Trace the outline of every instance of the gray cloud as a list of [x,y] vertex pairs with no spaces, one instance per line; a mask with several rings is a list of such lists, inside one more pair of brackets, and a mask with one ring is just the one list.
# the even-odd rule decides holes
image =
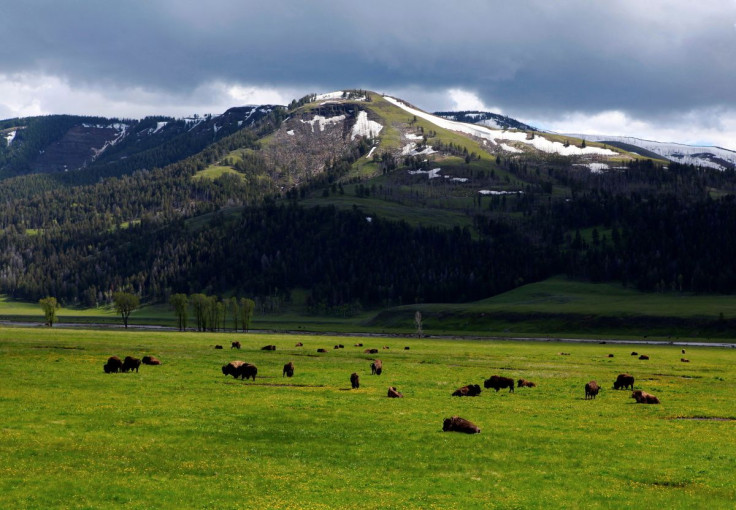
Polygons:
[[[297,2],[281,0],[251,1],[130,0],[125,2],[101,2],[93,0],[27,0],[5,4],[0,21],[0,74],[31,73],[60,77],[72,87],[118,90],[142,89],[150,93],[186,97],[212,81],[310,92],[349,87],[367,87],[378,90],[420,89],[428,99],[451,87],[474,91],[486,104],[502,106],[508,114],[549,118],[569,112],[622,111],[641,118],[655,119],[700,109],[732,108],[736,103],[736,29],[736,3],[732,0],[714,0],[704,4],[665,0],[597,2],[586,0],[469,1],[452,3],[440,0],[351,2],[336,0]],[[428,109],[444,105],[425,104]]]

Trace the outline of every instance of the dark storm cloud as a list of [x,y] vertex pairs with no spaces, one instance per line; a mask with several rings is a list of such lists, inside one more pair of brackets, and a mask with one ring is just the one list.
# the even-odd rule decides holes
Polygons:
[[431,91],[457,87],[475,91],[484,101],[521,114],[552,115],[557,111],[597,111],[613,109],[656,117],[673,111],[736,105],[736,2],[724,0],[701,3],[659,0],[599,2],[589,0],[485,1],[360,1],[160,1],[26,0],[4,4],[0,18],[0,74],[36,72],[65,78],[72,85],[132,87],[183,94],[213,80],[318,91],[361,86],[381,90],[416,87]]

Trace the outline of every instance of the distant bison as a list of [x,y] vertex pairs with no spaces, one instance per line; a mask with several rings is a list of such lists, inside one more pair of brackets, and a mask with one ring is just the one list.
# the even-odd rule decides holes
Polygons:
[[227,364],[222,367],[222,371],[224,375],[232,375],[236,379],[240,377],[245,380],[251,377],[254,381],[257,374],[257,368],[255,365],[241,361],[236,360]]
[[682,349],[681,352],[683,354],[687,353],[686,352],[685,349]]
[[454,431],[466,433],[471,434],[480,433],[481,429],[471,422],[465,419],[461,418],[457,416],[453,416],[453,417],[445,419],[443,423],[443,431]]
[[519,379],[517,382],[517,388],[526,387],[532,388],[537,386],[534,382],[528,381],[524,379]]
[[241,344],[239,341],[235,341],[231,343],[231,348],[241,349]]
[[378,353],[378,349],[372,348],[374,349],[366,349],[365,348],[364,353],[369,354],[374,354]]
[[480,385],[469,385],[459,388],[452,393],[452,396],[476,396],[480,395],[481,391]]
[[302,347],[303,345],[303,343],[301,342],[297,342],[295,346],[298,347]]
[[327,351],[326,349],[322,348],[318,348],[317,351],[319,353],[326,353]]
[[342,344],[338,344],[338,346],[340,349],[344,349],[344,345]]
[[141,364],[141,360],[127,355],[123,362],[122,371],[126,372],[135,370],[137,373]]
[[487,389],[494,388],[497,392],[503,388],[509,388],[510,392],[514,392],[515,381],[511,378],[495,375],[493,375],[488,379],[484,381],[484,387]]
[[647,355],[642,355],[637,359],[642,360],[649,360],[649,356]]
[[631,356],[637,356],[638,354],[638,352],[634,351],[632,353],[631,351]]
[[363,343],[357,343],[353,345],[356,347],[363,347]]
[[690,360],[685,358],[681,358],[681,360],[679,361],[687,363],[691,361]]
[[382,362],[380,359],[376,359],[371,365],[372,375],[378,375],[380,376],[382,372]]
[[390,398],[403,398],[403,394],[402,394],[394,387],[389,387],[388,390],[388,395],[386,395]]
[[386,350],[391,348],[388,346],[384,346],[383,345],[382,349]]
[[410,347],[409,346],[405,346],[404,349],[405,350],[410,350]]
[[214,349],[223,349],[223,346],[221,345],[216,345],[215,344]]
[[594,399],[599,392],[600,388],[596,381],[591,381],[585,384],[585,399]]
[[635,378],[628,374],[619,374],[616,380],[613,385],[614,389],[618,390],[619,389],[626,389],[630,387],[632,391],[634,387]]
[[294,366],[293,362],[289,362],[283,366],[282,378],[285,374],[289,378],[293,376],[295,367]]
[[567,352],[559,352],[558,355],[567,356],[568,356],[571,354]]
[[352,389],[358,389],[360,385],[359,382],[359,375],[356,373],[352,373],[350,377],[351,385]]
[[614,356],[614,354],[608,354],[607,358],[608,357],[609,358],[613,358]]
[[659,399],[655,396],[645,392],[641,390],[635,390],[630,397],[635,399],[637,403],[652,404],[660,404]]
[[276,346],[274,345],[267,345],[263,347],[262,346],[261,350],[274,351],[276,350]]
[[107,363],[103,365],[103,369],[105,373],[117,373],[121,371],[123,366],[123,363],[118,356],[112,356],[108,358]]
[[339,349],[339,345],[334,345],[333,349]]
[[148,365],[159,365],[161,364],[160,360],[155,357],[151,356],[144,356],[141,361],[143,364]]

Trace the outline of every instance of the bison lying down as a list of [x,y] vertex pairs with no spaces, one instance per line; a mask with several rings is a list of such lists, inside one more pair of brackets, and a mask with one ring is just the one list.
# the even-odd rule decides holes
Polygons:
[[484,381],[484,387],[487,389],[494,388],[497,392],[503,388],[509,388],[510,392],[514,392],[514,380],[503,376],[493,375],[488,379]]
[[390,398],[403,398],[403,394],[399,392],[398,391],[395,387],[389,387],[388,390],[388,395],[386,395]]
[[107,361],[106,365],[103,365],[103,369],[105,373],[117,373],[121,371],[123,366],[123,363],[118,356],[111,356]]
[[160,360],[152,356],[144,356],[141,361],[143,364],[150,365],[159,365],[161,364]]
[[599,386],[596,381],[591,381],[585,384],[585,399],[594,399],[599,392]]
[[241,376],[245,380],[252,377],[254,382],[257,374],[257,368],[255,365],[241,361],[236,360],[222,366],[222,371],[224,375],[232,375],[236,379]]
[[524,379],[519,379],[517,382],[517,388],[526,387],[532,388],[537,386],[534,382],[528,381]]
[[445,419],[443,423],[443,431],[454,431],[466,433],[471,434],[480,433],[481,429],[471,422],[465,419],[461,418],[457,416],[453,416],[453,417]]
[[459,388],[452,393],[452,396],[476,396],[480,395],[481,391],[480,385],[469,385]]
[[274,351],[276,350],[276,346],[274,345],[267,345],[263,347],[262,346],[261,350]]
[[635,399],[637,403],[652,404],[660,404],[659,399],[655,396],[645,392],[641,390],[635,390],[630,397]]
[[123,372],[126,373],[129,371],[135,370],[137,373],[141,364],[141,360],[127,355],[123,362],[122,369]]
[[283,368],[282,377],[285,375],[288,377],[292,377],[294,373],[294,369],[295,369],[293,362],[289,361],[291,362],[286,363]]
[[351,385],[352,389],[358,389],[359,387],[359,375],[356,373],[352,373],[350,377]]
[[616,380],[613,385],[614,389],[618,390],[619,389],[626,389],[630,387],[631,390],[633,390],[635,380],[634,377],[628,374],[624,373],[618,375]]

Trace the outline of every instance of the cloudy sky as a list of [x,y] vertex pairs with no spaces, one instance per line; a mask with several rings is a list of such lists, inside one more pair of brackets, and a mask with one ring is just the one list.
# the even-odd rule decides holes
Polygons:
[[233,105],[288,102],[307,93],[362,87],[396,95],[425,110],[481,109],[499,112],[553,131],[637,136],[656,140],[719,145],[736,150],[736,0],[612,0],[460,0],[368,0],[267,0],[0,0],[0,118],[57,113],[83,114],[137,118],[154,114],[179,116],[221,112]]

